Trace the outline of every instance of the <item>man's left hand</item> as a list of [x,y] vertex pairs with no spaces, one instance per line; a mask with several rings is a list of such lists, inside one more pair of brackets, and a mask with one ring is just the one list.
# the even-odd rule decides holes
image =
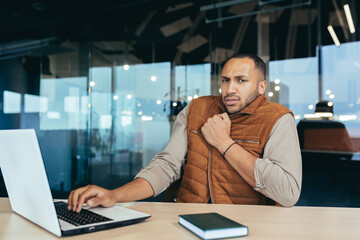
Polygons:
[[215,147],[221,152],[226,149],[222,149],[229,145],[228,144],[233,142],[234,141],[230,138],[230,134],[231,122],[227,113],[222,113],[224,114],[217,114],[208,119],[201,129],[203,135],[206,141],[211,145]]

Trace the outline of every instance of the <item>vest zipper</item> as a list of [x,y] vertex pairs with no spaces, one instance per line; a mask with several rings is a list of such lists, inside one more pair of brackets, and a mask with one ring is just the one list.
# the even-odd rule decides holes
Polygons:
[[259,141],[251,140],[236,139],[234,139],[234,141],[239,142],[251,143],[255,143],[259,144],[260,142]]
[[207,203],[209,203],[210,199],[212,203],[211,191],[211,187],[210,176],[210,168],[211,152],[211,145],[209,145],[209,149],[208,164],[208,177],[209,191],[209,195],[210,195],[208,200]]

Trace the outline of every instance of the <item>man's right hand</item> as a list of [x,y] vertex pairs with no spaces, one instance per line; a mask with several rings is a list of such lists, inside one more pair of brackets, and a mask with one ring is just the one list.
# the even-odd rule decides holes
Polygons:
[[104,207],[110,207],[114,205],[118,202],[127,202],[141,200],[155,195],[152,187],[148,181],[142,178],[136,178],[136,179],[128,183],[123,186],[113,190],[109,190],[93,185],[89,185],[72,191],[69,196],[68,203],[68,209],[73,211],[80,212],[81,208],[84,203],[91,207],[99,206],[100,205]]
[[87,185],[87,186],[71,191],[71,192],[68,199],[68,209],[73,211],[80,212],[83,204],[87,203],[88,206],[93,207],[100,205],[105,207],[109,207],[113,206],[116,202],[116,198],[115,194],[112,190],[108,190],[94,185]]

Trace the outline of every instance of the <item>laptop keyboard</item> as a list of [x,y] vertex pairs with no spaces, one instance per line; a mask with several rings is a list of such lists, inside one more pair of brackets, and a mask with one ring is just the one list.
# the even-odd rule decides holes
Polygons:
[[96,223],[104,222],[108,221],[112,221],[113,220],[93,212],[83,209],[78,213],[73,211],[69,211],[67,208],[67,203],[63,202],[54,202],[58,218],[63,220],[76,226],[78,226]]

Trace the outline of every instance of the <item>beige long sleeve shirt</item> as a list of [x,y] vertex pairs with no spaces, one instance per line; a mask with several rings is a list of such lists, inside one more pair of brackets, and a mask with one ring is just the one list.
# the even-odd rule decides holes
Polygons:
[[[293,206],[298,200],[300,195],[302,176],[302,164],[301,155],[295,120],[291,114],[284,114],[275,124],[272,130],[268,141],[265,146],[264,151],[263,158],[258,158],[255,163],[254,170],[256,185],[254,189],[277,202],[283,206]],[[178,115],[174,124],[171,136],[167,145],[163,151],[155,155],[149,165],[141,170],[134,178],[140,177],[148,181],[152,187],[156,196],[169,187],[171,183],[180,178],[181,170],[185,164],[185,157],[188,149],[187,134],[186,129],[187,125],[188,105]]]

